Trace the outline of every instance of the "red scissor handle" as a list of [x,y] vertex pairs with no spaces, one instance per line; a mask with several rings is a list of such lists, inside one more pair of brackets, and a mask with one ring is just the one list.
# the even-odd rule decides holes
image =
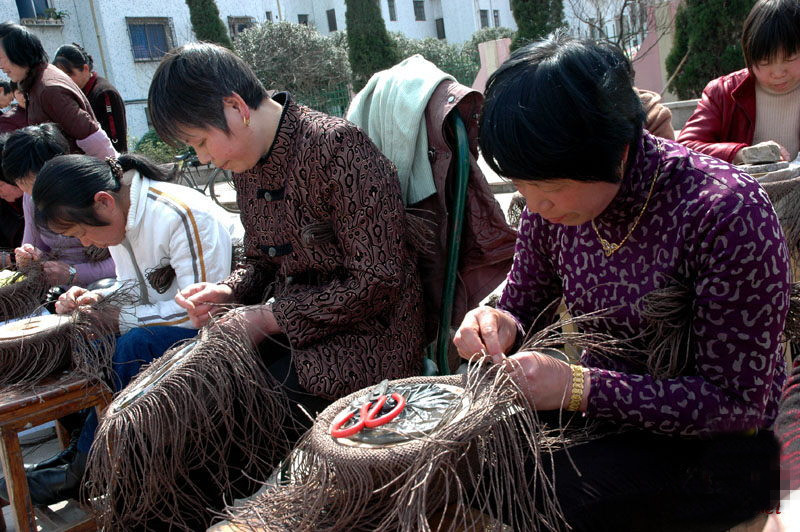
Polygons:
[[381,395],[375,402],[362,405],[360,412],[360,417],[363,422],[365,427],[372,428],[386,424],[392,420],[404,409],[406,402],[405,397],[397,393],[392,393],[391,396],[396,403],[395,407],[389,412],[382,416],[378,415],[388,399],[387,395]]
[[[391,398],[397,403],[391,411],[382,416],[378,415],[390,396],[382,395],[375,400],[363,404],[359,410],[350,409],[342,411],[333,421],[330,428],[330,433],[333,438],[347,438],[357,433],[366,427],[373,428],[384,425],[397,417],[404,408],[406,404],[405,397],[397,393],[392,393]],[[358,421],[349,426],[344,427],[353,417],[358,411],[359,417]]]
[[361,418],[355,423],[348,427],[342,428],[352,417],[356,414],[357,410],[343,410],[332,422],[330,429],[331,436],[335,438],[345,438],[353,435],[360,431],[365,425],[363,418]]

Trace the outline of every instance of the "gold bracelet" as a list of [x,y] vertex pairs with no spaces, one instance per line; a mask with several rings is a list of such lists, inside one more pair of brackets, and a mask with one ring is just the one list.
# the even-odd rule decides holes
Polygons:
[[584,390],[584,378],[583,367],[579,365],[570,365],[572,373],[571,392],[570,400],[566,408],[569,411],[578,411],[582,402]]

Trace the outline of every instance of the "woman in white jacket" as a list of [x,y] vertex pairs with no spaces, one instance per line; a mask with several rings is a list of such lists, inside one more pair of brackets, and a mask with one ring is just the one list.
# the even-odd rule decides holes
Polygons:
[[[99,160],[85,155],[67,155],[54,158],[41,169],[32,190],[37,223],[63,235],[78,238],[84,246],[108,247],[116,265],[117,282],[135,296],[137,302],[109,308],[103,318],[117,328],[119,335],[113,361],[113,386],[116,392],[127,385],[145,364],[164,353],[173,343],[197,334],[185,310],[174,302],[174,295],[193,283],[223,281],[230,273],[233,241],[242,235],[241,225],[200,192],[182,186],[165,182],[165,177],[157,167],[141,156],[126,154],[116,159]],[[28,479],[33,504],[50,504],[76,495],[96,426],[93,410],[77,442],[77,452],[63,453],[28,470]],[[64,313],[103,300],[103,294],[74,286],[58,300],[56,312]]]

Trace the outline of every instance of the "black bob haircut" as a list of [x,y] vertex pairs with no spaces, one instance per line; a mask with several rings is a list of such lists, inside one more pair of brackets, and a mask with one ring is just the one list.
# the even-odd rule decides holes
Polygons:
[[482,153],[490,167],[501,176],[531,181],[563,178],[584,181],[620,182],[621,177],[620,167],[625,147],[632,146],[641,137],[645,114],[640,100],[632,84],[630,63],[621,51],[614,46],[572,39],[559,31],[545,38],[515,51],[488,80],[484,106],[480,121],[479,143]]
[[69,73],[82,69],[84,65],[89,65],[89,70],[93,71],[93,58],[81,47],[77,43],[61,45],[56,52],[52,63],[59,68]]
[[800,49],[800,0],[759,0],[752,8],[743,25],[742,46],[746,64],[749,68],[761,61],[771,62],[777,58],[777,54],[781,51],[787,56],[795,55]]
[[19,82],[23,92],[27,94],[30,90],[36,75],[36,68],[48,64],[48,56],[39,38],[23,26],[9,22],[0,23],[0,42],[9,60],[17,66],[25,67],[29,69],[25,79]]
[[[54,157],[41,168],[33,187],[32,194],[36,210],[36,225],[58,232],[76,224],[82,224],[99,227],[108,225],[108,223],[98,219],[94,210],[94,197],[97,192],[104,191],[116,195],[122,185],[108,162],[84,154],[73,154]],[[168,181],[169,177],[150,160],[140,154],[122,154],[117,160],[123,171],[134,169],[142,175],[156,181]]]
[[257,109],[267,96],[266,91],[250,67],[238,56],[226,48],[211,43],[191,43],[170,51],[160,63],[153,77],[149,90],[148,105],[154,127],[159,137],[173,146],[181,144],[182,129],[188,127],[203,129],[213,127],[228,133],[222,100],[236,92],[250,108]]
[[2,155],[2,165],[5,182],[16,185],[17,180],[26,178],[31,173],[36,175],[45,163],[52,158],[69,152],[69,143],[54,123],[44,123],[38,125],[30,126],[14,131],[8,137]]

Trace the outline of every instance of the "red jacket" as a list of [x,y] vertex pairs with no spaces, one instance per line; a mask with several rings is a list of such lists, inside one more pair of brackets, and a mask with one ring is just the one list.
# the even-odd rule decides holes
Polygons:
[[677,140],[683,144],[696,151],[714,156],[725,161],[732,162],[737,152],[742,148],[752,144],[754,135],[756,114],[755,79],[746,68],[711,81],[704,90],[698,106],[681,131]]

